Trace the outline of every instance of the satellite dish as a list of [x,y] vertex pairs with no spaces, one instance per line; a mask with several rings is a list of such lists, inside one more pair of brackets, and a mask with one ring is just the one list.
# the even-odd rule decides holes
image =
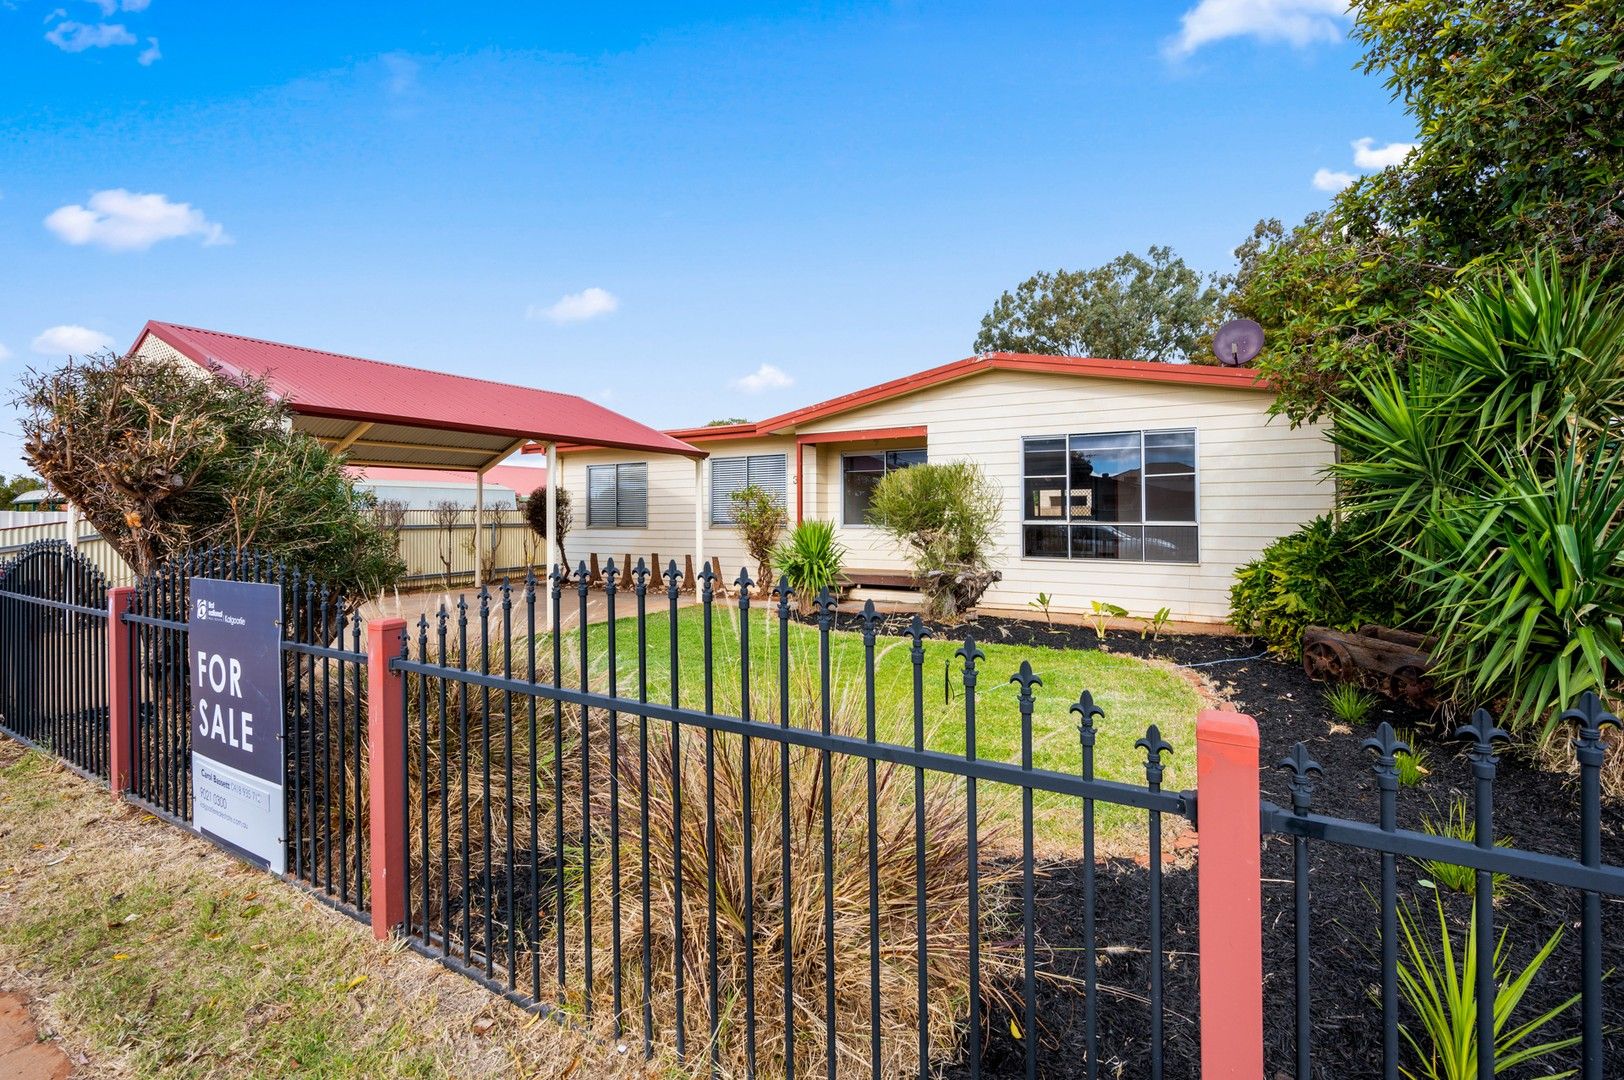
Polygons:
[[1214,350],[1221,365],[1236,367],[1245,365],[1259,354],[1264,344],[1263,330],[1257,322],[1249,319],[1238,319],[1224,324],[1216,333],[1214,339]]

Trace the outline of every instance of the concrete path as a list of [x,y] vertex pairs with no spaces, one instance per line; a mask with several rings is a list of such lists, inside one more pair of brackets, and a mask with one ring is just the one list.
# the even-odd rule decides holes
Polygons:
[[29,1012],[24,998],[14,993],[0,994],[0,1076],[12,1080],[66,1080],[72,1073],[71,1063],[56,1042],[40,1042],[36,1026]]

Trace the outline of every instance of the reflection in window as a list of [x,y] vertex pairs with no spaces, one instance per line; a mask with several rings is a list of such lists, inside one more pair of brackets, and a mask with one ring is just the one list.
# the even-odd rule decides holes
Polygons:
[[842,456],[842,522],[846,525],[867,525],[869,509],[874,491],[887,472],[925,463],[927,459],[926,449],[914,449],[852,453]]
[[[1199,562],[1194,430],[1122,432],[1029,438],[1023,441],[1023,552],[1025,556],[1171,562]],[[1046,523],[1071,522],[1069,529]]]

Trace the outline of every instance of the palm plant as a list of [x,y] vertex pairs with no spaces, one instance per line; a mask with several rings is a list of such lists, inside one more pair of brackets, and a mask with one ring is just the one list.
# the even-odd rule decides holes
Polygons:
[[774,571],[786,578],[797,599],[801,612],[810,611],[813,602],[823,588],[834,589],[839,582],[844,565],[844,548],[835,540],[835,527],[830,521],[804,521],[795,526],[773,554]]

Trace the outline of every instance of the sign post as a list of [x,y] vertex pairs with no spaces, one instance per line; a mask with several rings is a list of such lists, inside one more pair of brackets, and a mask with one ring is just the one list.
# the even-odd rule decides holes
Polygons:
[[286,870],[286,859],[281,639],[282,595],[280,585],[191,577],[191,605],[188,615],[194,823],[203,835],[238,856],[281,875]]

